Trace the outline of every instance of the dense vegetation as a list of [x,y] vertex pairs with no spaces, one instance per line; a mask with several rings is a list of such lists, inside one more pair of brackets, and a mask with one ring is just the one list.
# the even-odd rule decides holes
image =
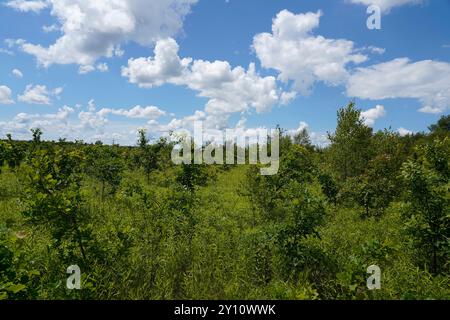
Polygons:
[[[442,117],[428,132],[402,137],[390,130],[375,132],[361,121],[360,112],[352,103],[339,111],[336,131],[328,136],[332,144],[325,148],[312,146],[306,131],[294,137],[283,135],[280,144],[280,168],[277,175],[261,176],[257,165],[173,165],[169,158],[173,145],[166,139],[150,142],[142,130],[135,148],[65,141],[47,142],[40,139],[44,133],[39,129],[32,130],[32,141],[14,141],[10,135],[0,143],[0,299],[450,299],[450,183],[450,116]],[[66,289],[67,267],[76,263],[82,271],[82,290]],[[374,264],[382,268],[381,290],[367,290],[367,267]]]

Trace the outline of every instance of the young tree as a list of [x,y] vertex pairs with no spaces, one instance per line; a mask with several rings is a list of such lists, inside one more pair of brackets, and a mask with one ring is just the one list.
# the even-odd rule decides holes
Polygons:
[[87,172],[99,180],[101,184],[101,200],[105,197],[106,188],[109,187],[111,194],[114,194],[121,183],[124,166],[123,162],[115,147],[109,146],[100,146],[96,145],[91,147],[88,151]]
[[0,141],[0,173],[5,162],[8,161],[10,156],[11,150],[10,146],[6,143],[2,141]]
[[418,149],[418,157],[411,159],[403,165],[402,172],[403,179],[407,185],[408,199],[411,206],[411,210],[408,215],[407,229],[414,239],[415,246],[419,253],[417,256],[420,263],[426,267],[428,266],[433,274],[437,274],[444,271],[448,266],[448,262],[450,258],[450,219],[449,176],[450,137],[443,140],[436,140],[429,144]]
[[294,144],[302,145],[306,147],[310,147],[312,146],[310,137],[307,129],[305,128],[304,128],[294,135],[293,140]]
[[293,144],[291,140],[282,138],[280,163],[278,174],[270,176],[261,176],[257,166],[252,166],[248,172],[247,177],[248,184],[246,187],[255,211],[262,213],[261,217],[267,227],[267,237],[273,241],[272,245],[275,250],[273,254],[277,254],[286,278],[297,275],[299,271],[317,264],[317,253],[303,241],[308,237],[318,237],[317,228],[324,221],[325,211],[322,201],[308,189],[317,171],[312,159],[311,152],[303,145]]
[[14,141],[13,140],[11,134],[7,134],[7,142],[6,142],[9,147],[9,150],[7,160],[6,160],[10,169],[15,170],[19,167],[25,156],[25,151]]
[[252,203],[256,204],[263,213],[266,218],[275,220],[280,217],[284,216],[285,211],[277,204],[283,201],[284,196],[290,183],[295,181],[303,185],[312,181],[316,169],[313,163],[310,152],[303,146],[293,144],[289,138],[281,137],[280,160],[280,165],[277,175],[261,176],[258,172],[259,168],[256,166],[252,166],[247,174],[248,188]]
[[311,249],[304,241],[307,237],[318,237],[317,228],[324,222],[325,216],[325,209],[322,201],[315,196],[306,188],[297,182],[294,181],[288,184],[289,191],[285,193],[282,207],[286,216],[285,221],[280,226],[276,239],[278,247],[283,258],[283,264],[287,272],[291,271],[294,273],[299,270],[317,265],[317,259],[320,259],[321,254]]
[[321,187],[324,194],[327,198],[329,202],[334,203],[332,204],[337,205],[337,197],[339,192],[339,188],[336,182],[332,176],[330,174],[326,173],[322,173],[318,175],[319,184],[320,182],[321,186]]
[[38,144],[41,142],[41,137],[43,133],[41,129],[39,128],[32,128],[31,130],[33,139],[33,143]]
[[358,185],[355,189],[355,201],[357,202],[365,208],[365,216],[373,216],[380,217],[391,202],[401,191],[401,182],[399,178],[399,168],[392,165],[392,160],[390,156],[385,154],[382,154],[377,156],[369,162],[366,170],[363,175],[359,176],[357,180]]
[[352,102],[345,108],[341,108],[338,112],[338,121],[336,130],[334,134],[329,134],[328,136],[331,143],[329,150],[332,166],[342,182],[348,178],[357,176],[363,173],[368,163],[372,156],[371,141],[372,133],[372,129],[365,125],[361,115],[361,111],[355,108],[355,104]]
[[177,173],[176,180],[183,188],[191,192],[195,192],[196,186],[201,186],[206,184],[208,177],[205,165],[191,164],[181,164],[181,170]]
[[150,180],[150,175],[152,171],[156,170],[158,168],[157,153],[155,149],[152,145],[149,145],[149,140],[146,134],[146,130],[142,129],[138,131],[139,135],[138,144],[140,150],[139,155],[139,162],[140,166],[144,169],[146,176],[147,184]]
[[23,213],[31,223],[43,228],[49,228],[56,245],[61,254],[71,260],[76,254],[77,247],[84,263],[88,259],[85,247],[85,242],[89,236],[88,222],[86,216],[80,191],[82,154],[78,151],[67,151],[59,149],[55,151],[49,150],[36,150],[25,168],[26,176],[26,209]]
[[429,129],[431,133],[432,136],[442,136],[444,137],[449,135],[450,131],[450,115],[445,115],[447,116],[442,116],[437,123],[430,126]]

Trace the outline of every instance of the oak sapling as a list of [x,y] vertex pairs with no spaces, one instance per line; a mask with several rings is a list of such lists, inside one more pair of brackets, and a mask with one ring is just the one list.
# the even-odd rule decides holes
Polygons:
[[25,187],[26,197],[26,208],[23,213],[29,222],[41,228],[48,228],[53,238],[55,246],[65,259],[73,259],[79,255],[75,251],[79,251],[82,261],[86,262],[87,254],[84,243],[89,237],[88,220],[83,205],[81,190],[81,171],[80,164],[83,159],[81,152],[75,150],[71,151],[60,149],[55,151],[44,149],[34,151],[33,156],[24,168],[26,175]]

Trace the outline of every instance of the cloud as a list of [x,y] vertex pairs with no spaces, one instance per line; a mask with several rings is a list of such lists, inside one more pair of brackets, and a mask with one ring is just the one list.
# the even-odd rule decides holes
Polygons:
[[13,75],[18,78],[23,78],[23,73],[18,69],[13,69],[12,72]]
[[411,131],[402,127],[397,130],[397,131],[402,137],[405,136],[414,134],[415,133]]
[[445,108],[441,107],[435,107],[427,105],[428,106],[423,106],[423,107],[419,109],[419,112],[431,114],[440,114],[444,112],[445,112]]
[[210,115],[214,114],[220,117],[231,113],[248,111],[252,107],[258,112],[269,111],[275,104],[293,99],[293,95],[282,95],[277,86],[276,79],[270,76],[262,77],[257,74],[254,63],[250,65],[247,70],[240,66],[232,68],[227,61],[214,61],[194,60],[190,58],[181,59],[178,55],[179,46],[173,39],[159,40],[154,48],[154,57],[130,59],[127,66],[122,68],[122,76],[127,77],[130,83],[134,83],[143,88],[151,88],[168,83],[181,86],[185,86],[192,90],[197,91],[199,96],[209,99],[204,109]]
[[374,46],[368,46],[366,49],[373,53],[377,54],[381,54],[380,55],[385,53],[386,51],[386,49]]
[[10,1],[7,1],[5,5],[18,11],[25,12],[33,12],[37,13],[44,9],[48,7],[49,4],[48,1],[36,0],[14,0]]
[[374,126],[376,120],[385,116],[386,112],[384,106],[380,105],[378,105],[373,108],[368,110],[361,113],[361,117],[366,125],[372,127]]
[[218,116],[214,115],[210,115],[203,111],[197,110],[192,114],[181,118],[175,118],[171,119],[168,123],[164,124],[158,123],[153,120],[149,121],[148,124],[151,125],[147,128],[150,132],[154,132],[160,134],[168,134],[169,132],[186,133],[193,132],[195,122],[201,122],[205,131],[210,133],[213,132],[217,132],[217,130],[224,130],[229,128],[228,123],[229,115]]
[[351,63],[357,64],[365,61],[368,57],[357,52],[352,41],[341,39],[327,39],[321,36],[315,36],[311,32],[319,26],[322,12],[298,14],[294,14],[287,10],[283,10],[277,14],[272,25],[272,33],[261,33],[256,35],[253,40],[253,47],[264,68],[277,70],[279,74],[278,79],[284,82],[293,81],[295,89],[305,95],[309,94],[311,89],[315,82],[321,81],[333,86],[344,83],[348,77],[347,65]]
[[417,99],[421,102],[423,106],[419,111],[429,113],[441,113],[446,111],[450,106],[450,63],[427,60],[412,62],[407,58],[400,58],[387,62],[378,64],[364,68],[358,68],[351,76],[347,84],[347,92],[348,96],[365,99],[376,100],[402,98],[408,98]]
[[94,71],[97,70],[101,72],[107,72],[109,69],[108,65],[105,63],[100,63],[95,66],[89,65],[83,65],[79,67],[78,72],[80,74],[86,74]]
[[97,70],[101,72],[107,72],[109,69],[108,65],[105,63],[101,63],[97,65]]
[[48,0],[48,5],[52,7],[50,12],[59,22],[62,33],[61,37],[48,47],[37,44],[21,43],[20,48],[27,53],[35,56],[39,64],[45,67],[55,64],[78,64],[84,66],[93,65],[99,57],[112,57],[115,53],[120,54],[119,45],[130,40],[144,46],[148,46],[154,43],[159,39],[173,36],[181,31],[184,18],[198,0],[111,0],[97,1],[75,0]]
[[129,110],[123,109],[117,109],[103,108],[97,113],[102,116],[105,116],[109,114],[124,116],[128,118],[140,119],[144,119],[155,120],[160,117],[166,115],[166,112],[162,110],[157,107],[153,106],[142,107],[138,105],[133,108]]
[[[220,129],[211,121],[216,120],[203,111],[197,111],[193,114],[179,119],[172,119],[168,124],[160,124],[155,120],[160,116],[168,114],[155,106],[143,107],[137,106],[130,109],[116,109],[102,108],[98,112],[94,100],[90,100],[86,108],[76,114],[76,110],[83,106],[70,107],[65,105],[55,113],[37,114],[19,113],[9,121],[5,122],[0,121],[0,136],[11,132],[16,139],[30,139],[30,128],[40,127],[43,131],[46,139],[56,139],[63,137],[73,141],[82,139],[92,143],[98,140],[109,142],[113,140],[124,145],[135,145],[138,129],[146,129],[155,137],[166,136],[171,132],[193,134],[194,121],[202,121],[204,130],[204,141],[216,141],[216,137],[221,137],[226,132]],[[238,138],[246,137],[253,141],[259,136],[265,138],[265,127],[246,127],[246,118],[241,118],[234,128],[230,128],[233,137]],[[107,116],[113,114],[130,118],[151,119],[144,125],[139,124],[109,121]],[[317,145],[326,146],[329,142],[325,133],[309,132],[312,142]],[[301,122],[298,129],[287,132],[296,132],[302,129],[310,130],[307,123]],[[243,142],[238,139],[238,143]]]
[[51,97],[59,97],[63,90],[63,88],[59,87],[51,91],[49,91],[45,85],[33,85],[31,84],[26,86],[26,88],[23,94],[18,96],[19,101],[31,104],[51,105]]
[[95,67],[91,65],[83,65],[79,67],[78,72],[80,74],[85,74],[95,71]]
[[300,121],[299,124],[298,128],[291,130],[288,131],[288,135],[293,136],[294,136],[299,133],[303,131],[304,130],[309,130],[309,124],[303,121]]
[[162,85],[170,81],[174,82],[176,78],[181,77],[184,72],[187,72],[187,69],[192,60],[191,58],[180,59],[178,55],[179,47],[174,39],[168,38],[170,39],[159,40],[156,44],[154,51],[154,57],[131,59],[128,62],[128,66],[122,68],[122,76],[128,77],[130,82],[144,88],[150,88]]
[[423,0],[349,0],[351,3],[356,4],[360,4],[364,5],[368,7],[372,5],[375,5],[380,7],[383,12],[388,13],[392,8],[407,5],[415,5],[420,4],[424,2]]
[[134,145],[136,140],[136,131],[143,126],[132,123],[120,122],[110,122],[107,117],[110,114],[115,114],[132,118],[152,119],[147,124],[152,130],[160,125],[154,125],[156,118],[167,113],[154,106],[146,107],[137,106],[128,110],[126,109],[109,109],[103,108],[98,112],[94,100],[90,100],[85,108],[79,105],[74,107],[64,106],[54,113],[49,113],[39,114],[19,113],[8,121],[0,121],[0,136],[10,133],[16,138],[21,139],[29,139],[31,135],[29,129],[38,127],[42,129],[46,139],[56,139],[63,137],[73,141],[82,139],[88,142],[93,142],[100,140],[107,142],[115,141],[126,145]]
[[0,122],[0,133],[4,134],[8,133],[12,133],[19,136],[20,139],[29,136],[29,130],[36,127],[43,128],[51,132],[59,132],[61,133],[71,129],[68,122],[69,115],[73,113],[74,109],[68,106],[64,106],[55,113],[51,114],[36,114],[18,113],[10,122]]
[[13,104],[14,102],[11,97],[12,93],[10,88],[6,86],[2,85],[0,85],[0,104]]
[[104,115],[100,114],[96,111],[95,103],[94,100],[90,100],[88,104],[88,111],[81,111],[78,116],[80,123],[79,127],[84,130],[93,130],[97,131],[102,129],[108,122]]
[[60,30],[60,27],[58,25],[54,24],[46,26],[41,27],[43,28],[41,29],[46,33],[48,33]]
[[14,52],[11,51],[7,49],[1,48],[0,49],[0,53],[5,54],[12,56],[14,55]]

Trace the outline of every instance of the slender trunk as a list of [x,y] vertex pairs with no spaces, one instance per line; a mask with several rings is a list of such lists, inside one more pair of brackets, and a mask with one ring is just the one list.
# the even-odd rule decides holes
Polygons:
[[78,228],[75,230],[77,231],[78,241],[79,247],[84,261],[86,262],[87,260],[84,248],[82,242],[81,234],[80,233]]
[[74,215],[72,215],[72,220],[76,234],[77,238],[78,245],[84,262],[86,263],[87,261],[86,255],[82,241],[82,237],[77,223],[76,216]]
[[438,273],[437,266],[437,251],[436,244],[436,240],[434,237],[433,246],[433,273],[436,275]]

